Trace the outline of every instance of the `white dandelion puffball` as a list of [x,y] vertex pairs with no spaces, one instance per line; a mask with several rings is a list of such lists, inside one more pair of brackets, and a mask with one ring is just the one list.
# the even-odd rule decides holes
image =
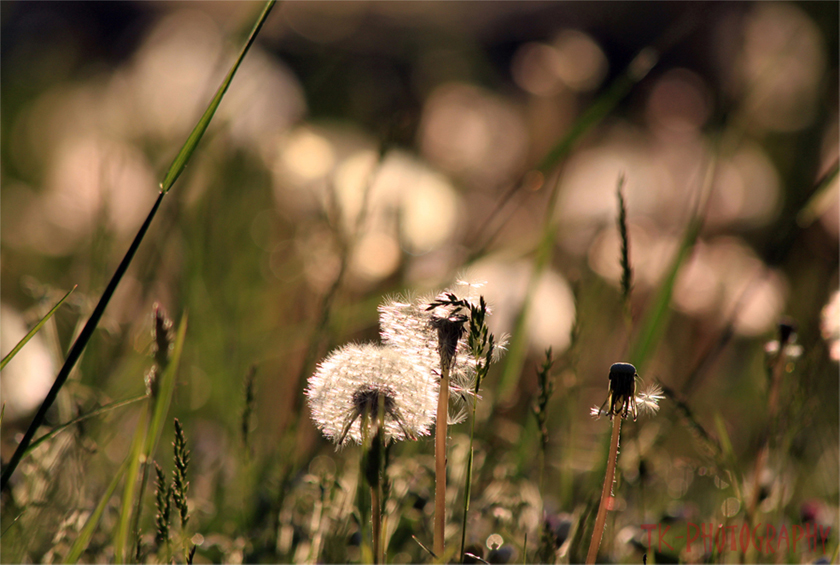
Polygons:
[[384,427],[387,440],[415,439],[429,434],[436,412],[439,381],[413,359],[390,347],[371,344],[350,344],[335,350],[319,364],[315,372],[309,379],[306,391],[312,418],[316,426],[327,438],[341,446],[348,439],[362,444],[362,421],[368,419],[373,423],[380,405],[384,407]]
[[[439,335],[435,320],[452,320],[453,324],[462,324],[464,330],[456,345],[450,368],[450,390],[453,396],[453,401],[463,401],[467,395],[473,394],[476,374],[476,363],[471,353],[468,343],[468,328],[469,310],[456,308],[448,305],[439,306],[430,310],[428,308],[436,298],[429,296],[412,299],[398,296],[386,299],[379,307],[380,335],[383,343],[404,353],[406,357],[414,359],[416,364],[423,367],[425,372],[439,379],[441,374],[441,357],[439,349]],[[451,291],[446,291],[437,296],[445,298]]]

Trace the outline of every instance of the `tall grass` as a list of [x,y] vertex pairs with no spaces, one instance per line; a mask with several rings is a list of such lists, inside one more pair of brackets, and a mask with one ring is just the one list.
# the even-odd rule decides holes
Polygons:
[[[837,280],[836,260],[827,260],[799,279],[791,263],[789,307],[799,320],[802,357],[785,355],[791,337],[778,339],[778,355],[764,353],[768,336],[737,333],[738,308],[721,325],[673,308],[694,255],[725,229],[708,221],[727,148],[713,142],[714,158],[698,180],[688,210],[672,210],[673,251],[657,279],[635,260],[647,250],[630,235],[651,225],[633,196],[640,181],[629,173],[618,180],[615,262],[621,270],[614,286],[557,241],[562,232],[556,209],[564,187],[563,165],[584,144],[598,145],[601,130],[657,71],[658,57],[692,31],[679,22],[638,55],[582,110],[563,135],[494,206],[469,208],[467,232],[479,234],[463,248],[464,264],[433,252],[414,259],[403,253],[400,267],[381,281],[363,280],[352,273],[370,226],[365,221],[388,151],[381,150],[360,194],[355,226],[343,226],[338,194],[341,174],[328,181],[325,209],[304,218],[299,211],[282,210],[264,227],[260,210],[273,206],[265,189],[268,165],[231,147],[224,135],[201,142],[232,81],[274,4],[268,1],[234,64],[166,173],[157,200],[68,354],[53,386],[3,470],[3,561],[90,562],[516,562],[761,561],[767,553],[749,547],[734,554],[715,548],[704,554],[671,536],[672,549],[646,546],[642,525],[671,523],[679,535],[691,524],[837,524],[836,418],[824,409],[836,398],[831,362],[816,319],[828,296],[812,296]],[[334,415],[347,426],[324,443],[311,424],[303,381],[325,366],[316,362],[331,346],[376,339],[376,307],[386,295],[441,283],[423,269],[455,272],[487,257],[491,248],[512,249],[531,263],[521,305],[511,313],[511,342],[499,371],[490,366],[498,343],[483,318],[495,304],[442,299],[460,315],[435,326],[440,356],[432,374],[439,381],[434,440],[403,429],[403,441],[391,441],[400,419],[385,391],[377,394],[375,407],[359,397],[350,413]],[[137,275],[149,296],[170,285],[179,323],[171,336],[162,312],[156,313],[156,353],[151,361],[143,355],[149,339],[101,332],[107,308],[142,246],[151,247],[152,281]],[[536,299],[540,278],[555,271],[575,278],[575,318],[571,349],[550,349],[540,358],[527,323],[560,315]],[[785,218],[801,226],[787,233],[784,247],[801,250],[824,242],[813,230],[826,198],[816,193]],[[502,213],[527,204],[526,190],[541,184],[546,206],[532,208],[532,238],[510,244],[501,237]],[[464,331],[477,377],[468,391],[459,387],[445,354],[447,339]],[[79,312],[66,294],[2,362],[14,363],[36,331],[66,333],[67,318]],[[636,386],[635,369],[650,381],[663,383],[662,413],[649,422],[623,422],[646,397]],[[590,422],[587,404],[602,399],[605,369],[624,358],[634,377],[622,383],[611,375],[608,401],[611,429]],[[167,208],[161,203],[190,162],[211,190]],[[321,250],[288,251],[308,237],[331,249],[332,266],[307,279]],[[775,255],[774,234],[753,231],[747,235]],[[466,424],[451,424],[451,408],[465,397]],[[815,560],[822,550],[783,553],[785,561]],[[344,439],[358,420],[362,447],[344,446]],[[809,193],[823,192],[838,173],[835,164]],[[101,363],[110,380],[106,387],[90,369]],[[835,537],[827,541],[826,556],[840,549]],[[297,25],[291,5],[283,24]],[[106,346],[88,349],[99,333]],[[167,223],[151,225],[160,210]],[[722,116],[714,128],[732,127]],[[137,395],[145,372],[147,392]],[[85,350],[92,365],[78,364]],[[400,225],[400,211],[388,219]]]

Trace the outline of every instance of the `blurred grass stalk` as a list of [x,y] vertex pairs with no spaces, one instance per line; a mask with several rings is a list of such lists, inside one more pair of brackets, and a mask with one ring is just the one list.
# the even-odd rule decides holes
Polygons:
[[183,315],[179,326],[170,362],[161,378],[159,393],[154,397],[149,397],[150,403],[147,410],[142,411],[133,439],[130,451],[96,508],[87,521],[63,562],[76,563],[86,549],[105,508],[113,495],[123,475],[127,473],[120,513],[114,537],[115,562],[123,563],[128,538],[132,507],[135,500],[134,493],[139,476],[138,470],[141,462],[148,461],[159,439],[161,429],[174,393],[176,375],[185,339],[187,324],[187,316]]
[[38,428],[43,424],[47,412],[54,402],[94,332],[103,314],[119,283],[122,279],[160,206],[163,199],[185,168],[211,121],[235,74],[274,5],[276,0],[268,0],[265,5],[237,59],[220,86],[209,105],[190,134],[165,175],[159,196],[108,284],[94,310],[71,349],[51,388],[2,474],[0,478],[0,490],[6,490],[11,477],[29,446]]
[[[542,237],[537,247],[527,292],[515,321],[503,371],[495,398],[497,403],[509,401],[520,379],[525,358],[528,338],[525,327],[536,285],[548,264],[558,229],[555,210],[560,187],[559,178],[556,168],[568,155],[580,139],[592,128],[606,118],[640,81],[645,78],[659,61],[661,54],[667,51],[680,39],[696,28],[703,18],[696,7],[671,26],[651,45],[642,49],[631,61],[626,68],[571,126],[569,133],[556,144],[539,163],[535,170],[546,178],[554,171],[554,179],[544,221]],[[471,260],[480,256],[497,235],[493,234],[471,256]]]
[[[535,289],[548,264],[558,231],[558,222],[555,217],[557,200],[560,190],[560,173],[555,171],[544,221],[542,237],[537,248],[533,266],[524,300],[515,322],[505,364],[499,385],[497,397],[502,402],[509,400],[518,384],[526,353],[527,339],[526,323]],[[630,92],[634,86],[646,76],[658,60],[658,52],[652,47],[647,47],[638,53],[622,74],[617,77],[610,86],[575,122],[566,136],[554,146],[538,165],[537,170],[547,177],[568,154],[584,134],[604,119]]]
[[[115,556],[116,562],[123,562],[123,552],[133,546],[128,544],[129,526],[131,522],[131,508],[136,506],[134,523],[138,523],[142,506],[141,502],[146,478],[145,470],[148,463],[152,460],[157,447],[174,393],[177,372],[187,329],[187,317],[185,313],[181,319],[176,336],[172,355],[162,375],[157,394],[152,397],[147,411],[143,412],[135,432],[129,457],[129,466],[124,491],[120,516],[114,542]],[[141,488],[135,504],[135,490],[137,481],[142,478]],[[142,464],[143,473],[137,472]]]

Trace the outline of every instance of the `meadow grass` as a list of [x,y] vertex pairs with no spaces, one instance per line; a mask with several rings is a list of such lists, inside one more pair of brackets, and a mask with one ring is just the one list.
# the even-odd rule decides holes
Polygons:
[[[495,348],[505,345],[488,329],[492,305],[445,294],[416,306],[417,310],[453,307],[444,323],[435,319],[437,366],[426,371],[439,378],[434,442],[409,427],[384,387],[371,397],[352,396],[353,412],[335,415],[344,428],[310,422],[311,376],[325,370],[329,347],[345,353],[397,346],[382,333],[383,346],[343,345],[376,337],[376,309],[386,295],[405,291],[407,277],[360,289],[347,279],[363,226],[373,179],[384,163],[384,148],[368,179],[355,225],[339,226],[327,211],[316,220],[338,251],[338,266],[319,289],[291,283],[262,284],[257,253],[241,244],[254,229],[253,217],[268,201],[265,191],[235,192],[227,185],[262,186],[265,178],[247,158],[234,156],[213,170],[219,174],[193,208],[163,207],[163,197],[203,150],[218,158],[219,146],[199,144],[274,3],[268,1],[235,62],[166,173],[157,200],[88,318],[76,311],[80,328],[50,391],[3,468],[2,562],[512,562],[652,561],[759,562],[768,550],[747,545],[734,552],[715,542],[701,552],[670,536],[667,546],[646,544],[644,525],[719,525],[754,528],[760,523],[793,526],[826,525],[834,527],[825,545],[779,555],[789,561],[837,555],[837,491],[825,486],[837,477],[836,418],[822,414],[837,392],[821,395],[834,369],[814,322],[823,303],[793,294],[791,308],[800,320],[803,355],[791,355],[791,333],[779,335],[776,352],[764,353],[764,338],[734,337],[737,310],[727,322],[710,330],[673,311],[674,289],[703,238],[718,165],[714,160],[702,173],[672,256],[655,290],[636,290],[635,243],[628,234],[635,201],[623,189],[633,178],[619,177],[615,218],[620,244],[614,251],[621,275],[617,289],[580,263],[571,347],[537,359],[527,330],[529,317],[552,316],[536,299],[540,276],[567,259],[556,249],[561,232],[556,210],[562,186],[559,171],[584,137],[602,123],[650,72],[661,54],[689,32],[682,23],[671,28],[653,48],[643,50],[579,116],[568,131],[522,178],[539,171],[548,203],[529,249],[521,253],[532,264],[523,299],[513,318],[510,343],[497,371],[490,368]],[[152,296],[160,274],[175,275],[172,302],[178,305],[177,327],[155,308],[153,342],[131,349],[136,335],[105,336],[99,322],[136,255],[148,266],[141,278]],[[635,420],[635,409],[659,394],[636,389],[636,369],[649,382],[661,381],[664,398],[657,418]],[[69,291],[3,361],[4,368],[39,330],[54,329]],[[464,391],[446,341],[467,343],[457,356],[470,359],[474,379]],[[589,405],[593,391],[608,397],[611,428],[590,420]],[[488,256],[499,231],[468,248],[459,269]],[[819,179],[791,218],[808,218],[826,181]],[[466,424],[451,423],[451,397],[466,398]],[[631,380],[620,386],[608,367],[626,360],[619,369],[633,368]],[[286,239],[295,239],[295,221],[274,226]],[[181,256],[169,254],[176,239],[189,250]],[[764,404],[768,409],[751,419],[740,415]],[[514,198],[502,195],[491,219]],[[805,227],[786,233],[794,246]],[[836,265],[819,279],[836,282]],[[809,433],[811,425],[828,430],[819,438]],[[680,379],[667,373],[681,366]]]

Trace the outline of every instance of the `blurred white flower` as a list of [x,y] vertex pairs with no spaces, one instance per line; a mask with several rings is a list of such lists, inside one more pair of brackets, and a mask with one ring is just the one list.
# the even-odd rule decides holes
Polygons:
[[319,364],[315,372],[310,378],[305,392],[316,427],[329,439],[341,446],[347,438],[362,444],[362,421],[370,417],[374,420],[381,402],[384,409],[384,423],[386,440],[414,439],[428,434],[433,423],[437,405],[438,382],[427,369],[415,359],[389,347],[372,344],[355,345],[351,344],[335,350]]
[[840,361],[840,291],[835,291],[829,301],[824,307],[821,313],[821,334],[826,341],[829,347],[830,358],[835,361]]

